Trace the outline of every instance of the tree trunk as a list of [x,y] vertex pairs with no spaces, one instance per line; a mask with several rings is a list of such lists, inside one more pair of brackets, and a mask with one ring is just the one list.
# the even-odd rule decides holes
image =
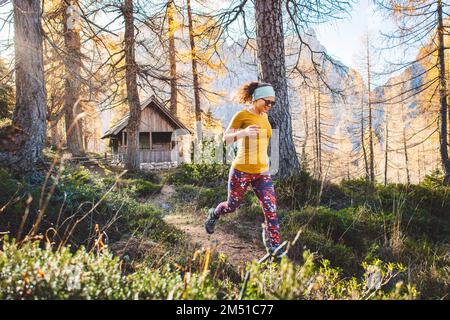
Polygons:
[[170,85],[171,89],[170,104],[170,110],[173,115],[177,116],[177,95],[178,91],[177,86],[177,78],[176,59],[176,55],[175,38],[174,34],[175,30],[174,13],[174,0],[169,0],[168,5],[168,10],[167,14],[168,18],[169,45],[170,72],[170,78],[171,76]]
[[[387,183],[388,167],[388,157],[389,139],[389,116],[387,112],[386,111],[385,122],[385,159],[384,178],[384,184],[386,187]],[[387,108],[389,108],[388,105]]]
[[12,125],[13,133],[5,138],[1,132],[0,136],[7,141],[1,141],[0,163],[7,166],[16,171],[32,171],[37,161],[41,159],[43,149],[45,145],[46,129],[46,94],[44,78],[43,57],[43,38],[41,26],[41,0],[36,0],[13,0],[14,28],[16,102],[12,118]]
[[307,142],[309,139],[309,121],[308,110],[309,106],[307,104],[307,100],[305,97],[304,102],[304,107],[305,112],[303,121],[304,121],[305,132],[305,136],[304,140],[302,144],[302,153],[301,160],[304,167],[303,167],[304,169],[307,162],[307,154],[306,150]]
[[282,0],[257,0],[255,4],[256,36],[259,74],[259,79],[264,82],[270,83],[274,88],[276,95],[276,103],[269,112],[269,120],[273,129],[279,130],[279,169],[276,175],[283,177],[297,173],[300,169],[300,164],[296,152],[293,137],[286,74],[283,24],[282,21]]
[[418,176],[418,182],[420,185],[421,181],[421,168],[420,164],[421,166],[420,159],[420,152],[421,154],[420,150],[418,150],[417,155],[417,160]]
[[369,160],[370,178],[370,182],[373,183],[375,182],[374,161],[373,135],[372,111],[371,88],[371,63],[370,58],[369,40],[367,36],[367,55],[366,60],[367,66],[368,94],[368,117],[369,139]]
[[[55,119],[52,119],[48,122],[51,135],[51,145],[56,148],[62,147],[61,146],[61,142],[62,142],[61,138],[62,136],[60,133],[59,126],[59,122],[60,118],[59,117],[55,117]],[[55,110],[55,97],[52,93],[50,100],[51,110]]]
[[202,136],[201,112],[200,99],[200,88],[198,76],[197,57],[195,40],[193,23],[191,5],[189,0],[187,0],[188,25],[190,42],[191,52],[192,69],[193,77],[193,83],[195,114],[196,125],[195,126],[195,132],[197,139],[197,143],[200,143]]
[[314,177],[320,180],[322,177],[321,150],[321,141],[320,118],[320,93],[318,89],[317,92],[317,96],[315,91],[314,89],[314,116],[315,138],[315,158],[316,160],[314,166]]
[[124,0],[123,13],[125,20],[125,60],[126,68],[125,72],[126,76],[127,100],[129,108],[129,120],[126,128],[127,132],[127,152],[126,167],[128,170],[135,171],[140,169],[139,135],[139,127],[141,115],[141,111],[137,83],[137,76],[138,68],[135,59],[135,42],[134,25],[133,0]]
[[410,178],[409,163],[408,153],[406,141],[406,132],[404,127],[403,129],[403,144],[405,160],[405,164],[407,180],[407,182],[408,186],[411,182]]
[[450,161],[448,153],[447,118],[447,89],[445,73],[445,58],[444,35],[442,1],[438,0],[438,25],[437,29],[438,35],[438,53],[439,75],[440,113],[440,151],[441,161],[444,172],[444,184],[450,185]]
[[409,168],[409,157],[407,147],[406,131],[406,127],[407,123],[406,122],[407,116],[404,103],[402,103],[402,112],[403,128],[402,132],[403,140],[403,145],[405,160],[405,167],[407,179],[408,186],[411,182],[411,178]]
[[319,178],[322,179],[322,173],[323,175],[322,166],[322,132],[321,123],[322,125],[321,118],[322,118],[321,113],[321,96],[319,80],[319,76],[318,74],[317,81],[317,114],[318,134],[318,162],[319,174]]
[[365,145],[365,137],[364,118],[364,100],[362,97],[361,102],[361,145],[363,153],[364,162],[365,168],[365,177],[366,183],[368,182],[369,178],[369,169],[368,164],[367,153]]
[[[83,137],[82,120],[76,117],[82,113],[81,94],[81,69],[82,65],[80,33],[79,29],[70,21],[73,17],[73,13],[69,15],[67,2],[63,0],[62,3],[64,31],[65,55],[63,60],[65,69],[65,82],[64,103],[65,115],[66,141],[68,149],[73,156],[82,156],[85,152],[83,142]],[[78,1],[72,1],[74,7],[78,9]]]
[[313,98],[314,106],[313,104],[314,110],[314,156],[315,154],[314,160],[315,158],[313,169],[314,167],[314,177],[318,179],[318,163],[319,155],[318,148],[319,150],[318,141],[318,134],[317,115],[317,103],[316,94],[314,90],[313,93]]

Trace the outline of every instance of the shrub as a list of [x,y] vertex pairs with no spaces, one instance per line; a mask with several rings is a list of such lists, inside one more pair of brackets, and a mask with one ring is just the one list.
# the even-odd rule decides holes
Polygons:
[[434,171],[427,175],[425,177],[421,184],[423,186],[430,189],[436,189],[444,187],[448,187],[443,184],[444,180],[444,175],[442,171],[438,169],[435,169]]
[[221,187],[211,188],[202,188],[199,190],[198,199],[198,207],[201,208],[207,208],[216,207],[220,202],[225,201],[226,201],[227,197],[227,191],[226,187],[220,186]]
[[[144,230],[150,237],[157,238],[162,235],[166,236],[167,229],[161,217],[161,212],[151,204],[142,204],[135,199],[138,194],[147,194],[154,191],[159,190],[160,186],[141,179],[135,179],[131,184],[129,179],[119,179],[117,187],[113,188],[115,179],[109,178],[101,178],[92,174],[83,167],[67,166],[62,171],[61,175],[58,180],[55,174],[51,176],[44,191],[43,199],[49,197],[49,204],[45,209],[38,233],[44,233],[50,229],[54,230],[49,234],[53,241],[70,242],[74,248],[81,245],[90,247],[97,235],[96,224],[100,232],[105,232],[110,241],[118,240],[125,234],[133,232],[137,229]],[[2,192],[0,196],[0,207],[4,207],[0,221],[0,230],[8,230],[12,235],[16,236],[26,212],[28,212],[23,228],[22,237],[28,233],[36,219],[38,212],[42,186],[46,175],[37,173],[32,176],[26,176],[19,179],[4,170],[0,170]],[[156,223],[160,225],[162,229],[146,230],[146,225],[151,225]],[[27,204],[28,195],[32,196],[31,201]],[[54,190],[50,191],[53,184]]]
[[[237,286],[227,278],[221,280],[212,273],[209,262],[209,255],[197,259],[200,268],[191,271],[181,270],[174,264],[168,264],[156,269],[149,268],[142,266],[132,273],[126,274],[122,272],[121,262],[106,251],[100,254],[88,252],[82,247],[73,253],[66,246],[55,250],[48,244],[42,249],[37,242],[26,242],[19,247],[15,241],[4,238],[0,243],[0,299],[231,299],[236,298]],[[405,286],[400,282],[390,285],[404,269],[400,264],[385,264],[380,261],[363,265],[366,271],[376,266],[380,273],[380,287],[367,288],[368,281],[342,278],[341,270],[331,268],[329,262],[324,260],[318,268],[314,263],[314,256],[308,252],[304,252],[304,264],[298,265],[283,259],[279,265],[272,264],[269,269],[267,263],[259,265],[255,261],[247,266],[252,273],[245,294],[245,299],[362,299],[366,298],[379,299],[413,299],[418,295],[413,286]]]
[[334,242],[344,244],[359,251],[363,250],[366,246],[366,242],[370,242],[379,237],[383,230],[383,221],[379,220],[379,217],[371,212],[366,207],[351,207],[337,211],[323,206],[319,207],[307,206],[297,211],[291,211],[280,214],[281,225],[286,227],[286,234],[292,237],[297,233],[300,227],[305,226],[309,229],[327,236]]
[[106,178],[102,181],[108,185],[112,185],[115,183],[118,190],[123,190],[139,197],[143,197],[152,195],[161,191],[162,185],[146,180],[140,178],[132,179],[120,179],[116,180],[115,178]]
[[20,249],[16,243],[3,239],[0,254],[0,299],[121,299],[127,297],[126,286],[126,279],[121,275],[119,262],[109,254],[100,255],[90,254],[83,249],[79,250],[73,255],[68,248],[64,248],[54,253],[49,245],[44,249],[39,248],[39,242],[27,242]]
[[275,189],[277,196],[277,202],[280,208],[294,210],[298,209],[306,205],[318,205],[323,204],[335,208],[341,208],[347,206],[351,200],[349,198],[337,185],[327,182],[322,183],[315,179],[306,171],[300,171],[300,173],[280,179],[274,181],[275,185]]
[[201,189],[199,187],[191,185],[177,185],[176,187],[177,195],[176,202],[177,200],[180,204],[184,204],[192,202],[196,200]]
[[179,185],[186,184],[190,184],[198,186],[210,187],[221,186],[226,185],[228,179],[229,167],[228,165],[213,163],[209,164],[205,163],[195,164],[188,164],[184,163],[168,176],[167,181],[172,184]]
[[162,186],[145,180],[140,179],[136,179],[134,180],[135,186],[135,191],[138,196],[145,196],[152,195],[161,191]]
[[303,255],[304,264],[298,265],[283,259],[279,265],[272,264],[269,269],[267,264],[259,265],[254,262],[247,267],[251,274],[245,298],[250,299],[366,299],[413,299],[417,297],[417,292],[413,286],[405,285],[399,280],[393,287],[387,285],[397,278],[399,273],[404,271],[404,267],[398,264],[387,264],[377,261],[371,264],[363,264],[367,272],[370,266],[375,266],[380,273],[380,281],[383,285],[369,289],[367,280],[354,278],[343,278],[340,269],[331,268],[329,261],[325,260],[321,261],[321,266],[317,267],[314,263],[314,256],[306,250]]
[[88,253],[83,247],[73,253],[67,248],[63,247],[55,252],[50,245],[40,248],[38,242],[27,242],[20,247],[13,241],[3,238],[0,254],[0,299],[217,299],[225,290],[229,290],[232,284],[228,281],[215,281],[210,275],[208,271],[182,275],[171,266],[167,264],[164,268],[156,269],[141,268],[129,275],[122,274],[121,263],[107,251],[101,254]]

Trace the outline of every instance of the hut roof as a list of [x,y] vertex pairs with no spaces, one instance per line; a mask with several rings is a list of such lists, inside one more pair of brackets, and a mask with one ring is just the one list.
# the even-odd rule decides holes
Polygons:
[[[167,117],[169,123],[171,123],[175,128],[180,129],[184,129],[191,133],[192,133],[177,117],[171,114],[169,110],[158,101],[155,96],[152,95],[151,97],[144,101],[141,105],[141,110],[142,110],[151,105],[158,111]],[[101,138],[102,139],[115,135],[116,135],[126,127],[128,123],[129,119],[129,112],[127,112],[124,117],[123,117],[115,124],[107,130]]]

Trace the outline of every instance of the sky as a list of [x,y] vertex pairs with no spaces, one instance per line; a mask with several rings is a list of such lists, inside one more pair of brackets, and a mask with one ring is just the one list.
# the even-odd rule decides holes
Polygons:
[[328,53],[350,67],[356,68],[357,64],[356,58],[361,47],[361,40],[367,29],[375,35],[386,27],[386,23],[378,13],[375,13],[371,0],[361,0],[354,5],[351,13],[351,17],[347,17],[341,20],[337,20],[315,27],[316,35],[321,44],[324,45]]

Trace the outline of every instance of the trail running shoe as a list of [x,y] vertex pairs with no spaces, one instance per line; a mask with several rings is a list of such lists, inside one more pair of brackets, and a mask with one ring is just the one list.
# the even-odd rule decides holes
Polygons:
[[273,257],[277,259],[281,259],[284,256],[286,256],[287,252],[285,247],[280,247],[280,245],[271,245],[266,233],[266,229],[263,225],[262,232],[262,237],[263,243],[266,249],[267,253],[270,253]]
[[215,208],[210,208],[208,211],[207,219],[206,219],[204,224],[206,232],[209,234],[213,234],[216,222],[218,220],[218,216],[215,213]]

